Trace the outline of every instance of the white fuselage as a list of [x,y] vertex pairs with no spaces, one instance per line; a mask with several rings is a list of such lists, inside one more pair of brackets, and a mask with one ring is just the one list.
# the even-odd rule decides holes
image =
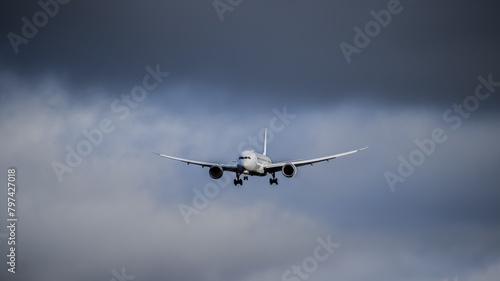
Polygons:
[[238,167],[242,174],[264,176],[267,174],[264,170],[265,166],[272,163],[270,158],[268,156],[252,151],[243,151],[239,156],[237,163]]

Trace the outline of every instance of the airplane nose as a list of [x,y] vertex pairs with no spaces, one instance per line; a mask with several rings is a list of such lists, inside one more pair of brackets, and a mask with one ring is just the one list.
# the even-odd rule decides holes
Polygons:
[[255,168],[252,161],[250,160],[247,159],[243,160],[243,167],[247,170],[253,170]]

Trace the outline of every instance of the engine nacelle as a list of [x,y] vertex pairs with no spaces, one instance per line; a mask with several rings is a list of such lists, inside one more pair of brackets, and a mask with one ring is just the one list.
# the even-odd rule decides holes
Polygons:
[[222,167],[218,166],[213,166],[209,169],[209,173],[210,177],[214,179],[218,179],[222,177],[223,175],[223,171]]
[[282,172],[285,177],[290,178],[294,176],[297,172],[296,166],[290,163],[286,164],[282,167]]

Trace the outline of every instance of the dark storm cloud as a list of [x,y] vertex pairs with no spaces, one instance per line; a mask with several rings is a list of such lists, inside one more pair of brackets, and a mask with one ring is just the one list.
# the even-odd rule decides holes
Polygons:
[[[498,187],[498,150],[494,149],[499,138],[498,118],[472,119],[456,131],[448,130],[449,140],[440,146],[414,174],[392,192],[383,176],[385,171],[397,169],[399,154],[406,156],[416,148],[412,140],[425,138],[436,127],[446,128],[440,112],[401,108],[390,111],[382,107],[368,111],[355,103],[331,106],[328,111],[317,110],[293,112],[296,116],[282,131],[277,132],[268,147],[269,155],[276,160],[314,157],[370,145],[368,150],[329,162],[301,168],[292,180],[280,176],[280,187],[270,189],[266,178],[251,178],[243,188],[226,187],[186,225],[178,204],[192,204],[196,189],[202,190],[209,179],[207,170],[160,158],[150,152],[155,151],[204,160],[217,159],[226,162],[233,159],[240,143],[255,134],[275,116],[272,111],[260,113],[249,118],[234,120],[231,113],[215,112],[210,115],[173,113],[146,99],[126,120],[115,120],[116,130],[106,136],[73,172],[65,174],[63,183],[59,182],[51,166],[52,161],[64,161],[66,145],[74,146],[82,137],[82,130],[89,130],[110,113],[107,101],[84,105],[67,102],[73,98],[57,81],[47,80],[42,84],[30,85],[29,81],[10,82],[9,91],[26,95],[11,99],[2,114],[2,144],[2,167],[13,165],[19,169],[19,211],[23,227],[19,229],[19,273],[13,280],[39,279],[108,280],[114,277],[111,270],[124,271],[138,280],[156,280],[161,278],[207,280],[280,280],[284,272],[312,256],[319,237],[331,236],[332,241],[342,245],[311,274],[310,280],[321,280],[331,275],[339,279],[365,280],[369,277],[390,280],[400,280],[407,276],[416,280],[442,280],[446,277],[460,276],[459,280],[494,281],[498,270]],[[51,89],[40,96],[33,95],[40,89]]]
[[[452,2],[401,1],[402,10],[348,64],[338,45],[343,41],[353,45],[355,25],[362,28],[374,18],[369,11],[385,9],[390,1],[243,1],[221,21],[211,1],[71,1],[59,7],[58,13],[15,53],[6,35],[10,32],[21,34],[23,16],[29,19],[41,9],[37,1],[2,3],[0,91],[1,171],[13,166],[19,169],[19,274],[10,276],[0,268],[0,279],[5,280],[111,280],[122,268],[137,280],[281,280],[284,272],[312,257],[319,237],[329,236],[341,246],[313,272],[308,280],[430,280],[497,281],[500,270],[498,204],[500,118],[497,112],[499,86],[475,106],[473,98],[480,76],[500,82],[496,6],[492,1]],[[179,204],[192,205],[197,192],[212,182],[206,170],[153,156],[152,151],[193,159],[226,163],[234,159],[241,144],[256,136],[276,118],[276,111],[295,115],[283,129],[275,132],[267,148],[272,160],[304,159],[347,151],[369,145],[370,149],[326,163],[302,167],[292,180],[280,176],[280,186],[269,189],[268,178],[253,177],[241,188],[227,185],[186,223]],[[414,141],[429,138],[435,128],[442,128],[448,137],[419,166],[392,189],[384,176],[387,171],[397,174],[401,156],[407,160],[419,148]],[[67,165],[67,147],[74,148],[107,117],[115,127],[60,181],[53,167],[54,161]],[[123,117],[111,105],[143,82],[148,66],[171,73]],[[468,111],[443,117],[454,103],[461,104],[469,97]],[[6,264],[4,230],[0,232],[0,262]],[[0,193],[0,210],[6,210],[5,193]]]
[[[249,95],[274,101],[285,99],[291,103],[321,104],[325,100],[334,102],[344,99],[355,99],[367,97],[387,103],[448,104],[451,98],[463,96],[473,89],[476,76],[498,72],[500,43],[495,29],[500,23],[494,12],[496,5],[490,1],[400,2],[400,13],[392,15],[391,20],[361,53],[352,55],[352,62],[348,64],[339,47],[341,41],[354,45],[355,25],[363,29],[373,18],[369,11],[387,9],[389,1],[286,1],[280,2],[258,1],[244,1],[232,11],[225,12],[222,23],[211,1],[184,2],[140,1],[71,1],[60,7],[59,11],[28,43],[19,45],[20,53],[16,55],[6,36],[2,42],[4,69],[14,69],[22,75],[36,76],[41,73],[51,72],[63,78],[77,89],[73,95],[83,95],[82,88],[94,86],[105,88],[110,92],[125,91],[128,85],[123,81],[132,81],[140,76],[145,65],[159,63],[174,74],[172,78],[176,83],[188,82],[214,90],[213,97],[219,98],[218,92],[227,91],[236,99]],[[34,1],[21,5],[8,2],[2,9],[9,16],[3,17],[2,33],[21,33],[23,15],[29,19],[41,7]],[[274,92],[270,97],[263,89]],[[203,93],[191,93],[195,98]]]

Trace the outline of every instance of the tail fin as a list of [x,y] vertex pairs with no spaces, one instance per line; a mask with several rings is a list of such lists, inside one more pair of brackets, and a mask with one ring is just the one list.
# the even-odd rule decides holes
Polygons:
[[263,153],[261,154],[266,155],[267,151],[267,128],[265,128],[264,142]]

